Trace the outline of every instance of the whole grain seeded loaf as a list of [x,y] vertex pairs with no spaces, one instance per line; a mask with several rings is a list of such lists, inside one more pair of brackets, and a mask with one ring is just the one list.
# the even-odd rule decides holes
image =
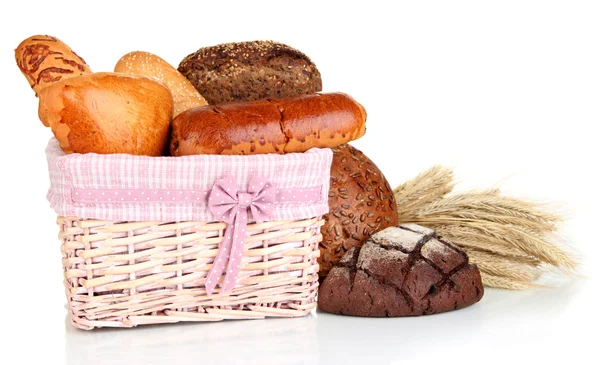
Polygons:
[[321,229],[323,239],[319,246],[321,255],[318,260],[320,266],[319,275],[323,278],[335,264],[336,265],[348,250],[354,247],[359,247],[373,234],[388,227],[398,225],[398,218],[395,197],[389,184],[382,172],[364,153],[350,145],[346,144],[333,149],[333,158],[330,179],[329,203],[330,211],[325,217],[325,223]]
[[285,98],[322,91],[321,75],[313,62],[303,53],[284,44],[271,41],[253,41],[221,44],[215,46],[202,48],[184,58],[180,64],[178,69],[196,88],[210,104],[218,104],[233,101],[247,101],[271,98]]
[[318,297],[318,306],[323,311],[337,314],[372,317],[383,317],[412,316],[431,314],[454,310],[468,306],[477,302],[482,298],[484,292],[479,271],[475,265],[471,265],[466,254],[452,244],[438,237],[432,230],[416,225],[411,224],[398,227],[390,227],[375,234],[360,248],[353,248],[347,252],[338,265],[332,269],[320,287]]

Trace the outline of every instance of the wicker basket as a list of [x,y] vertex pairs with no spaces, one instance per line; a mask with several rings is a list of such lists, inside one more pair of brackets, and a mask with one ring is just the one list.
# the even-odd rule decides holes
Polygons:
[[[71,320],[74,326],[83,329],[102,327],[132,327],[142,324],[170,323],[184,321],[218,321],[226,319],[252,319],[270,317],[295,317],[307,315],[315,306],[318,283],[318,245],[322,238],[320,232],[326,207],[331,151],[320,152],[321,157],[300,163],[289,160],[301,170],[306,171],[306,163],[316,165],[312,171],[322,171],[315,179],[306,179],[302,184],[313,185],[317,179],[320,183],[319,207],[283,205],[273,215],[276,219],[258,223],[251,219],[246,226],[240,263],[235,286],[227,292],[206,292],[207,277],[220,250],[228,224],[216,220],[201,206],[193,206],[190,210],[156,201],[149,217],[159,213],[161,220],[132,220],[131,214],[141,215],[130,205],[85,204],[74,197],[84,191],[77,175],[89,176],[94,168],[103,176],[110,170],[120,176],[135,173],[138,166],[134,163],[115,161],[116,157],[62,155],[52,140],[47,151],[52,183],[48,198],[58,215],[66,292]],[[207,162],[196,156],[191,156],[184,166]],[[91,178],[95,189],[106,188],[97,176]],[[243,182],[245,174],[257,172],[247,168],[236,177]],[[112,176],[105,180],[117,185],[124,183]],[[189,211],[188,217],[204,219],[179,219]],[[117,170],[117,165],[127,169],[135,165],[130,171]],[[236,164],[228,162],[228,166],[236,171]],[[297,175],[292,165],[289,176]],[[204,175],[203,179],[209,182],[212,178]],[[173,158],[161,163],[172,164]],[[91,160],[89,169],[82,169]],[[226,279],[219,277],[219,286]],[[237,160],[246,162],[250,156]],[[170,186],[173,191],[182,188]],[[116,165],[108,169],[113,161]],[[274,169],[279,176],[283,173]]]
[[58,217],[65,278],[65,287],[73,324],[83,330],[98,327],[129,327],[141,324],[186,321],[217,321],[225,319],[248,319],[270,317],[290,317],[303,316],[316,306],[315,299],[318,283],[318,243],[321,239],[320,230],[323,221],[318,219],[291,221],[277,221],[248,225],[241,270],[238,280],[239,286],[227,293],[208,296],[204,287],[206,275],[210,269],[225,228],[225,223],[182,222],[178,223],[136,222],[126,223]]

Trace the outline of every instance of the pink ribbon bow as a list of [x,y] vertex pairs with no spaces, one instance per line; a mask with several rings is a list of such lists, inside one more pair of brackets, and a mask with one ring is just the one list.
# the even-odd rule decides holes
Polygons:
[[254,220],[259,223],[266,221],[273,210],[276,198],[276,188],[265,179],[260,177],[252,177],[249,182],[247,192],[239,192],[235,178],[231,176],[226,176],[215,183],[208,199],[208,206],[211,212],[217,219],[228,223],[225,233],[212,267],[207,276],[205,285],[208,296],[212,294],[225,267],[225,262],[228,261],[224,279],[221,285],[221,293],[231,290],[236,284],[236,279],[240,269],[242,259],[249,209]]

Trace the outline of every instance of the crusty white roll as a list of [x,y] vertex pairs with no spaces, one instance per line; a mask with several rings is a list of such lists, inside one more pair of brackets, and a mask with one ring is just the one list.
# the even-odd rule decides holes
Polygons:
[[148,77],[118,73],[95,73],[59,81],[42,89],[39,94],[39,116],[43,124],[50,127],[65,153],[97,153],[101,154],[122,153],[137,155],[162,156],[168,141],[170,123],[173,111],[173,103],[170,91],[162,84]]
[[75,53],[71,48],[61,41],[54,37],[45,35],[36,35],[23,40],[15,50],[15,58],[19,68],[28,81],[30,85],[37,95],[45,87],[61,80],[82,75],[90,74],[91,70],[84,60]]
[[156,78],[164,83],[172,93],[174,104],[174,117],[186,110],[197,107],[207,105],[207,102],[191,83],[176,69],[160,57],[151,53],[139,51],[134,51],[123,56],[117,63],[114,70],[116,72],[128,73],[146,76]]

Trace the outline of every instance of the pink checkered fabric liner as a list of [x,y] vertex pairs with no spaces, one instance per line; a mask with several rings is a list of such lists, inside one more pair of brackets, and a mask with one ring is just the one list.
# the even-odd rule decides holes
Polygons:
[[74,216],[84,219],[96,219],[118,221],[161,221],[165,222],[184,221],[217,221],[207,206],[208,196],[216,181],[225,176],[233,176],[242,192],[248,189],[248,182],[254,176],[266,179],[277,188],[276,203],[269,220],[295,220],[319,216],[328,213],[328,200],[329,180],[332,152],[328,149],[312,149],[304,153],[238,156],[204,155],[177,157],[155,157],[124,155],[75,154],[65,155],[54,138],[49,141],[46,151],[51,185],[46,198],[59,216]]

